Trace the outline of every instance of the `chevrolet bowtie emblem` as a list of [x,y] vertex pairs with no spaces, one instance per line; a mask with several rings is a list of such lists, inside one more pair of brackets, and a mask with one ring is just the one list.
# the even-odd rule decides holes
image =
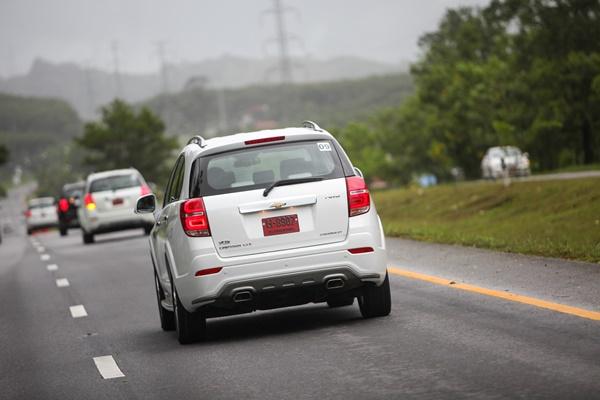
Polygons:
[[287,204],[284,202],[276,202],[270,205],[271,208],[279,209],[284,207]]

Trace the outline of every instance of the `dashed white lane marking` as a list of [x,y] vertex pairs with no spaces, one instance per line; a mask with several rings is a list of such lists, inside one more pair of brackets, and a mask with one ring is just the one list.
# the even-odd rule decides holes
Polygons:
[[40,258],[42,261],[46,261],[50,259],[50,255],[48,254],[42,254],[40,257]]
[[70,311],[73,318],[78,318],[85,317],[88,315],[83,305],[77,305],[73,306],[70,306]]
[[56,286],[60,288],[62,287],[66,287],[70,286],[68,279],[64,278],[59,278],[61,279],[56,279]]
[[37,250],[39,253],[43,253],[45,251],[45,247],[41,246],[39,246],[38,245]]
[[58,265],[56,264],[51,264],[47,265],[47,270],[50,271],[54,271],[58,270]]
[[96,366],[98,370],[104,379],[110,379],[117,378],[125,376],[116,363],[115,359],[110,355],[105,356],[95,357],[93,359]]

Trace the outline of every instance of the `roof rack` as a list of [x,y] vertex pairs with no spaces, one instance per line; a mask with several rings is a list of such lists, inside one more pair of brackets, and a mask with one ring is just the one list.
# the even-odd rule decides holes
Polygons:
[[199,145],[199,147],[203,148],[207,146],[206,141],[203,137],[199,135],[196,135],[190,139],[187,144],[195,144]]
[[302,123],[302,127],[314,130],[315,131],[323,131],[316,123],[312,121],[307,120]]

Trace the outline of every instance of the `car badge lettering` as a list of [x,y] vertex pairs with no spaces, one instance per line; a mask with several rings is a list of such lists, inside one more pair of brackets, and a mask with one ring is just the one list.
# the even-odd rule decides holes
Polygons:
[[280,209],[287,205],[286,204],[285,202],[275,202],[270,205],[271,208]]

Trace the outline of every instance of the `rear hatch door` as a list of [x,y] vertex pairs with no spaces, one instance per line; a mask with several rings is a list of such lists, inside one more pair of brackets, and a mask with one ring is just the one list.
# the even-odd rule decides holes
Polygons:
[[[348,209],[345,179],[339,158],[334,148],[328,140],[292,142],[249,148],[208,157],[201,162],[206,178],[202,184],[201,193],[208,194],[204,199],[214,245],[221,257],[230,257],[248,255],[344,241],[348,231]],[[265,189],[280,180],[299,180],[313,177],[316,181],[276,186],[265,197]]]

